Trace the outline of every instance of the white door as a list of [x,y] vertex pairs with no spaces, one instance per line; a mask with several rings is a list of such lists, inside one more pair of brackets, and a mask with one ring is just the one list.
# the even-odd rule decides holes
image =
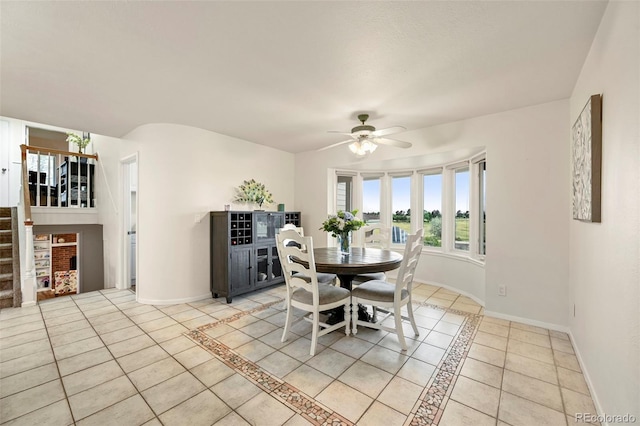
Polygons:
[[123,226],[124,234],[122,239],[123,243],[123,264],[125,288],[132,288],[137,292],[138,286],[136,270],[137,258],[137,224],[138,220],[137,215],[137,193],[138,171],[137,154],[121,161],[123,173]]

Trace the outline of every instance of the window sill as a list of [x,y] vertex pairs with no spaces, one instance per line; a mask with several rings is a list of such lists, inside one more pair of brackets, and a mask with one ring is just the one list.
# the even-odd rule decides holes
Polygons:
[[484,268],[485,264],[484,259],[475,259],[471,257],[467,254],[462,252],[445,252],[438,250],[424,248],[421,255],[425,255],[443,257],[465,262],[470,263],[474,265],[479,266]]

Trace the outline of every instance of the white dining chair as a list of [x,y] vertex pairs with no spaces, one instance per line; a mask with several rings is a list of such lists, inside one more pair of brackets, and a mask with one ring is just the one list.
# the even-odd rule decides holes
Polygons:
[[[287,310],[285,324],[281,341],[285,342],[288,338],[288,334],[294,320],[293,315],[293,307],[308,313],[299,319],[306,319],[312,323],[312,333],[310,355],[315,355],[318,337],[326,334],[344,326],[346,336],[350,333],[349,325],[350,319],[350,291],[341,287],[322,284],[318,282],[313,251],[312,237],[302,237],[294,230],[283,230],[276,236],[278,255],[284,272],[287,291],[286,305]],[[340,307],[344,308],[345,315],[344,320],[332,325],[320,321],[320,312]],[[308,267],[294,261],[293,257],[306,263]],[[293,242],[297,244],[287,244]]]
[[[369,248],[390,249],[391,241],[391,229],[380,224],[368,224],[361,228],[363,235],[364,247]],[[352,284],[354,285],[358,285],[371,280],[386,280],[386,276],[384,272],[376,272],[374,273],[369,273],[356,275],[353,279]]]
[[[423,246],[423,230],[421,229],[414,234],[408,236],[404,252],[403,258],[395,284],[380,280],[369,280],[352,289],[352,303],[354,307],[359,303],[384,308],[393,308],[380,319],[373,318],[375,322],[371,323],[364,321],[358,320],[357,309],[352,310],[352,333],[356,335],[358,324],[371,328],[380,329],[397,334],[402,350],[407,350],[407,347],[402,326],[402,317],[401,313],[402,307],[407,306],[408,317],[416,336],[420,335],[414,317],[411,299],[412,288],[415,271]],[[394,315],[395,329],[382,324],[390,315]]]
[[[326,284],[335,285],[338,283],[337,276],[336,274],[324,273],[317,273],[318,282],[322,284]],[[281,230],[293,230],[297,232],[300,236],[304,237],[304,231],[303,227],[299,227],[292,224],[285,224]]]
[[283,230],[294,230],[300,234],[302,236],[304,236],[304,231],[303,227],[300,227],[290,223],[283,225],[282,231]]

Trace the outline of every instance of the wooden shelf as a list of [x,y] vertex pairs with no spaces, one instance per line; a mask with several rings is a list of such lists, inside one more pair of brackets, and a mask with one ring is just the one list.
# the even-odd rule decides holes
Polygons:
[[72,246],[76,246],[77,244],[77,242],[72,242],[66,243],[66,242],[64,243],[54,243],[53,242],[52,247],[59,247]]

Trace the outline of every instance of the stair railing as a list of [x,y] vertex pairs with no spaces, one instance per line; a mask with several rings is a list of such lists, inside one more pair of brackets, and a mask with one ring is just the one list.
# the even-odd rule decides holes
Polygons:
[[[95,192],[93,188],[93,171],[95,163],[98,159],[98,155],[86,154],[33,146],[21,144],[23,168],[23,194],[25,206],[86,208],[94,207]],[[28,219],[32,216],[28,212],[30,208],[24,211]],[[29,171],[29,162],[33,167]]]

